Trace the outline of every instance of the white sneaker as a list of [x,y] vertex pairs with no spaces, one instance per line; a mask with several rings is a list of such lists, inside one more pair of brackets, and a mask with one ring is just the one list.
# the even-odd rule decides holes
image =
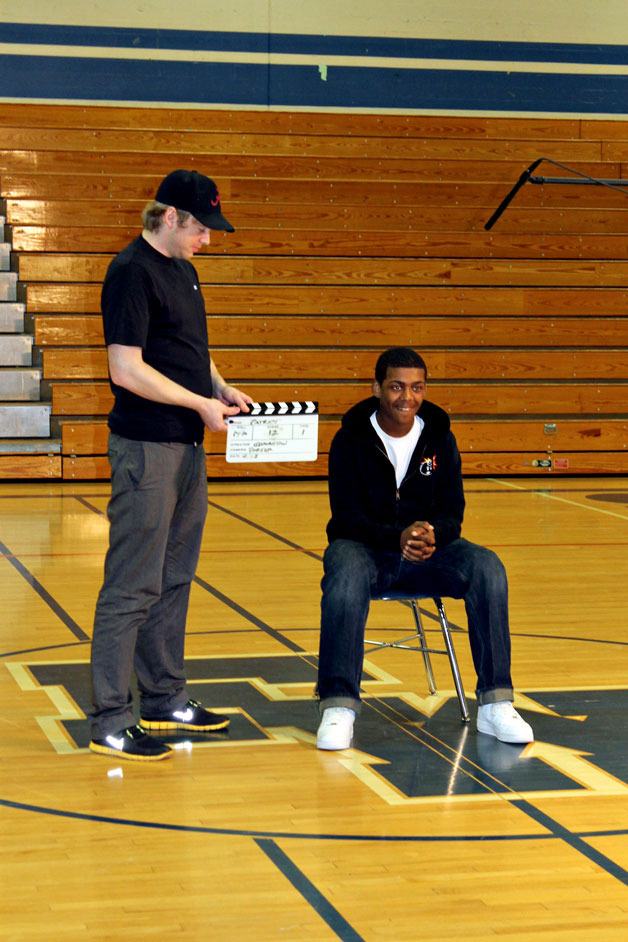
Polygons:
[[500,742],[511,743],[528,743],[534,741],[534,735],[531,727],[517,712],[510,701],[501,701],[487,704],[478,707],[477,722],[477,731],[496,737]]
[[350,748],[353,732],[353,728],[355,717],[355,711],[345,707],[331,707],[324,709],[321,722],[317,732],[317,748],[323,750],[343,750]]

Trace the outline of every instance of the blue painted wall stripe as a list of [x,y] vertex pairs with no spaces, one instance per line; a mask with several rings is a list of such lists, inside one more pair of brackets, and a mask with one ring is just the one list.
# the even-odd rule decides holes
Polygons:
[[0,28],[0,42],[22,44],[65,45],[139,49],[160,49],[203,50],[267,53],[269,49],[269,33],[242,32],[132,28],[120,27],[103,27],[9,23],[1,23]]
[[33,24],[15,22],[0,24],[0,43],[94,46],[117,48],[203,50],[244,52],[349,56],[371,56],[489,61],[554,62],[628,65],[628,46],[619,44],[559,43],[371,37],[283,33],[161,29]]
[[628,109],[628,76],[490,72],[466,70],[407,70],[368,68],[329,68],[326,82],[322,82],[316,70],[300,67],[278,67],[270,68],[270,99],[272,103],[295,107],[299,105],[374,108],[498,111],[562,112],[625,113]]
[[323,108],[479,111],[484,113],[505,111],[619,115],[628,113],[628,76],[459,70],[329,67],[325,82],[315,66],[285,66],[231,62],[227,63],[30,56],[0,56],[0,97],[99,101],[179,103]]
[[1,56],[0,61],[0,97],[10,97],[102,101],[175,102],[237,104],[268,104],[268,70],[266,65],[219,63],[170,62],[164,61],[61,57]]

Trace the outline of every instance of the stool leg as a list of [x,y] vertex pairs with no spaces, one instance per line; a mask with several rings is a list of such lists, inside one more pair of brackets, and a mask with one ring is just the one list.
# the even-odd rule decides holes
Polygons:
[[420,645],[421,651],[424,661],[425,669],[427,677],[429,690],[432,695],[436,692],[436,688],[434,676],[431,663],[430,655],[428,650],[418,603],[416,599],[412,599],[411,604]]
[[437,608],[443,636],[449,659],[454,682],[459,702],[462,720],[469,723],[470,718],[453,643],[448,622],[443,603],[441,598],[437,597],[433,599]]

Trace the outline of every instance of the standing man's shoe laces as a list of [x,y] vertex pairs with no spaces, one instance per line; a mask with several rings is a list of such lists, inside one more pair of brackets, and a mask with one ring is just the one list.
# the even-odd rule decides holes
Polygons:
[[210,712],[203,707],[198,701],[190,699],[182,707],[169,713],[153,717],[141,717],[141,723],[147,730],[186,730],[194,732],[205,732],[222,730],[228,726],[230,721],[228,717]]
[[103,739],[95,739],[90,742],[90,750],[99,754],[116,756],[121,759],[136,761],[157,761],[169,758],[173,751],[169,746],[157,739],[146,734],[145,730],[141,726],[136,725],[107,736]]

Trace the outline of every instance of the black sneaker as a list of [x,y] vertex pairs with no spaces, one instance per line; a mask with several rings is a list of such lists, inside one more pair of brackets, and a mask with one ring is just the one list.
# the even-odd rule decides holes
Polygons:
[[207,710],[197,701],[190,699],[183,707],[170,713],[157,717],[146,718],[142,716],[141,723],[147,730],[183,730],[203,732],[221,730],[227,727],[230,721],[228,717],[213,713]]
[[146,734],[145,730],[141,726],[137,725],[123,730],[116,734],[108,735],[104,739],[92,740],[89,746],[90,750],[96,753],[116,756],[123,759],[138,761],[157,761],[169,758],[173,751],[168,745]]

